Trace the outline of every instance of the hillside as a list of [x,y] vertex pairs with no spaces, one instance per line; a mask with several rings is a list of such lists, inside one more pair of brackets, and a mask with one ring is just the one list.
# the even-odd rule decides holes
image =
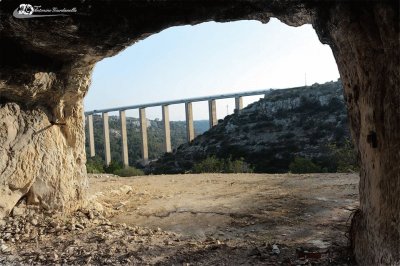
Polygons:
[[[130,165],[135,165],[137,160],[141,159],[141,151],[140,126],[138,118],[131,117],[127,117],[127,131],[128,145],[129,161]],[[163,122],[157,119],[147,121],[148,128],[149,154],[150,159],[154,159],[159,157],[164,153],[163,142]],[[117,162],[122,162],[122,158],[120,121],[119,116],[109,116],[110,140],[110,144],[112,161]],[[94,115],[93,119],[95,146],[96,156],[98,160],[104,161],[103,123],[101,115]],[[172,147],[175,148],[186,142],[186,126],[185,121],[170,121],[171,133],[171,139]],[[208,120],[200,120],[194,121],[195,135],[203,134],[208,128]],[[86,152],[89,159],[89,145],[88,130],[86,126]]]
[[321,171],[333,172],[337,170],[338,164],[333,149],[346,146],[350,137],[348,126],[347,113],[343,97],[343,90],[340,82],[330,82],[323,84],[315,84],[310,86],[278,90],[273,90],[263,99],[250,105],[239,113],[228,116],[220,123],[212,129],[197,137],[189,144],[184,144],[171,154],[166,154],[148,167],[148,171],[154,173],[179,173],[190,171],[194,164],[210,156],[215,156],[219,158],[242,159],[254,168],[254,171],[271,173],[288,172],[290,163],[297,157],[307,158],[320,167]]

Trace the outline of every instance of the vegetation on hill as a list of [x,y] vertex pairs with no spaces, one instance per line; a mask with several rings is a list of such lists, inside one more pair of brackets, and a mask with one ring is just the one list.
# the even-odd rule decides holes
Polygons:
[[197,167],[211,158],[215,161],[223,161],[228,159],[233,161],[241,159],[256,172],[278,173],[292,171],[297,173],[304,172],[316,172],[357,171],[358,166],[356,154],[350,140],[350,135],[348,127],[347,113],[343,97],[343,89],[340,82],[328,82],[328,83],[296,88],[277,90],[271,90],[265,98],[250,105],[238,113],[228,116],[212,129],[197,137],[189,144],[183,144],[172,154],[166,154],[147,168],[149,173],[183,173],[189,171],[196,171]]
[[141,169],[138,169],[134,167],[123,167],[122,163],[113,161],[111,163],[109,166],[105,166],[103,160],[98,156],[94,156],[96,157],[88,158],[87,161],[86,165],[87,169],[87,172],[90,173],[94,174],[101,173],[109,173],[124,177],[136,176],[140,176],[145,174],[144,173]]
[[249,173],[254,171],[242,158],[236,160],[232,160],[231,158],[222,159],[214,156],[210,156],[203,160],[194,164],[192,171],[195,173]]

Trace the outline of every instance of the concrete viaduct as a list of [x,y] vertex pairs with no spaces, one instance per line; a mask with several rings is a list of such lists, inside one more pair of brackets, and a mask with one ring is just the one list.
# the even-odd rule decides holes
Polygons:
[[113,108],[89,111],[85,112],[86,121],[88,125],[89,133],[89,137],[90,157],[95,156],[94,132],[93,121],[93,114],[102,114],[103,122],[105,162],[108,167],[111,161],[110,143],[109,130],[108,113],[117,111],[119,112],[122,144],[122,152],[123,164],[125,167],[129,166],[128,149],[126,122],[126,110],[139,109],[139,115],[141,140],[142,162],[147,162],[149,157],[148,152],[147,125],[146,112],[146,108],[151,107],[161,106],[162,110],[162,115],[164,138],[164,148],[165,152],[171,152],[170,122],[169,117],[169,105],[181,104],[185,103],[185,105],[187,139],[188,143],[194,139],[193,109],[191,104],[194,102],[208,101],[209,111],[209,124],[210,128],[217,125],[216,100],[220,99],[235,98],[235,110],[240,111],[243,107],[243,97],[266,94],[271,90],[263,90],[217,95],[193,98],[176,100],[129,106],[117,107]]

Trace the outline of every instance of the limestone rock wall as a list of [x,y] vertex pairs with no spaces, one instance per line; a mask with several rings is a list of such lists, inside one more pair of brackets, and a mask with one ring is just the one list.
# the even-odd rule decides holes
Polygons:
[[396,9],[394,2],[384,1],[371,3],[362,7],[352,3],[335,5],[331,10],[323,15],[314,26],[321,39],[330,44],[337,62],[343,83],[351,130],[354,142],[359,151],[361,165],[360,180],[360,210],[356,214],[353,220],[352,233],[352,245],[359,265],[400,265],[400,163],[400,132],[400,73],[399,10],[398,1]]
[[[16,88],[3,83],[0,87],[0,96],[3,96],[0,108],[0,217],[7,215],[18,201],[25,197],[28,203],[38,205],[45,209],[60,209],[69,210],[78,208],[83,202],[84,195],[87,185],[84,146],[84,126],[82,101],[90,82],[91,67],[87,68],[76,68],[69,76],[62,73],[42,72],[33,73],[30,80],[22,86]],[[6,102],[7,98],[13,99]],[[20,100],[25,98],[25,102]]]

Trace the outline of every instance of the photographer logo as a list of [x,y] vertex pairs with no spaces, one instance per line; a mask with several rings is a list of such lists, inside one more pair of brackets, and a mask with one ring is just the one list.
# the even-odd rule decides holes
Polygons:
[[21,4],[14,10],[13,15],[16,18],[31,18],[46,17],[63,16],[67,16],[72,13],[76,13],[78,9],[74,8],[76,7],[67,9],[68,8],[63,8],[61,9],[57,7],[47,8],[41,8],[43,7],[39,5],[37,6],[33,6],[30,4]]

